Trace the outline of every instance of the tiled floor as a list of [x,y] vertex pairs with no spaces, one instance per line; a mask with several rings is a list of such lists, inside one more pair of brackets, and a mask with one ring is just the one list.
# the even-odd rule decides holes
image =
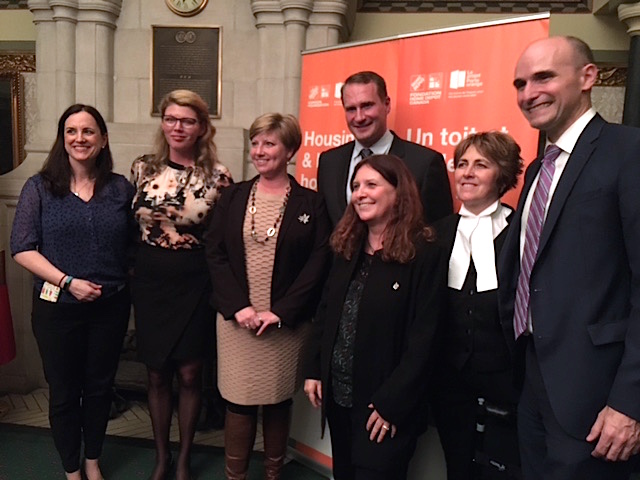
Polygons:
[[[0,423],[5,423],[49,428],[48,415],[48,389],[38,389],[26,395],[9,394],[0,398]],[[117,418],[110,421],[108,425],[107,435],[148,439],[152,439],[151,420],[146,402],[140,401],[130,401],[128,409]],[[196,432],[195,443],[201,445],[224,447],[223,430],[213,430],[206,432]],[[170,437],[171,442],[179,442],[177,418],[174,412]],[[263,447],[261,427],[258,422],[258,432],[254,449],[261,451]]]

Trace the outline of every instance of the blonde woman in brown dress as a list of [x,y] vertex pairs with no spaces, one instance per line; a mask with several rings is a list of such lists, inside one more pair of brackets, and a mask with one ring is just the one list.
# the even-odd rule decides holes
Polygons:
[[272,113],[258,117],[250,127],[251,159],[259,175],[249,181],[237,184],[225,189],[215,210],[206,237],[207,256],[214,288],[214,304],[224,318],[217,322],[218,358],[218,383],[222,396],[228,401],[225,429],[225,473],[227,479],[245,479],[255,437],[258,407],[262,405],[265,478],[272,480],[279,479],[286,451],[292,397],[301,384],[300,356],[310,328],[310,320],[318,301],[328,268],[330,224],[322,198],[315,192],[300,186],[286,171],[287,164],[301,145],[300,128],[295,116]]
[[176,480],[190,479],[190,452],[202,401],[202,369],[207,350],[214,348],[211,333],[215,315],[210,305],[211,285],[206,265],[203,241],[205,221],[218,195],[218,188],[230,184],[230,172],[218,162],[213,138],[216,130],[210,122],[207,104],[196,93],[186,90],[174,90],[161,101],[162,122],[157,134],[155,154],[137,158],[132,165],[132,180],[137,190],[133,203],[133,210],[140,227],[141,245],[138,250],[132,286],[136,322],[138,357],[148,368],[148,398],[156,450],[156,464],[150,480],[162,480],[169,477],[173,464],[169,448],[169,435],[172,412],[172,378],[177,375],[179,388],[178,417],[180,436],[180,449],[176,464]]

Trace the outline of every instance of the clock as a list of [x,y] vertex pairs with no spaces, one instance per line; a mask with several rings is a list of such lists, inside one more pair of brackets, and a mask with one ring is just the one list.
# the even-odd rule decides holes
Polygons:
[[165,0],[166,3],[170,10],[179,15],[187,17],[196,15],[203,10],[206,5],[208,0]]

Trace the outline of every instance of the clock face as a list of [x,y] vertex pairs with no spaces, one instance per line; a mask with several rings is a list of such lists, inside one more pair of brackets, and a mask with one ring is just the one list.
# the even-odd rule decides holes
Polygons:
[[175,13],[182,16],[191,16],[195,15],[201,11],[205,6],[208,0],[165,0],[168,7]]

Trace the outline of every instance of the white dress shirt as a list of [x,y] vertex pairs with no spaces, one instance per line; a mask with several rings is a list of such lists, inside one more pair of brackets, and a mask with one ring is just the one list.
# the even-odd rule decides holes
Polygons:
[[[351,180],[356,166],[362,159],[360,153],[365,147],[356,139],[350,162],[346,188],[346,192],[347,204],[350,203],[352,191],[351,184]],[[387,154],[389,151],[394,138],[390,130],[387,130],[380,139],[369,148],[374,154]]]
[[[583,131],[596,114],[595,109],[591,108],[581,116],[566,130],[562,134],[554,144],[558,146],[562,151],[555,161],[555,169],[547,200],[545,207],[544,216],[546,218],[553,195],[571,154],[579,138]],[[529,190],[523,209],[520,229],[520,259],[522,260],[524,249],[527,222],[534,192],[537,185],[540,172],[539,171]],[[530,310],[528,316],[528,332],[533,333],[533,327]],[[545,148],[552,143],[547,140]]]
[[[555,169],[545,209],[544,215],[545,219],[555,190],[572,152],[579,138],[583,131],[596,114],[595,109],[591,108],[575,121],[558,139],[554,144],[558,146],[562,151],[555,161]],[[526,232],[526,227],[533,195],[538,182],[539,171],[529,190],[523,209],[521,222],[520,241],[520,258],[522,258],[524,247]],[[545,147],[551,144],[548,140]]]

